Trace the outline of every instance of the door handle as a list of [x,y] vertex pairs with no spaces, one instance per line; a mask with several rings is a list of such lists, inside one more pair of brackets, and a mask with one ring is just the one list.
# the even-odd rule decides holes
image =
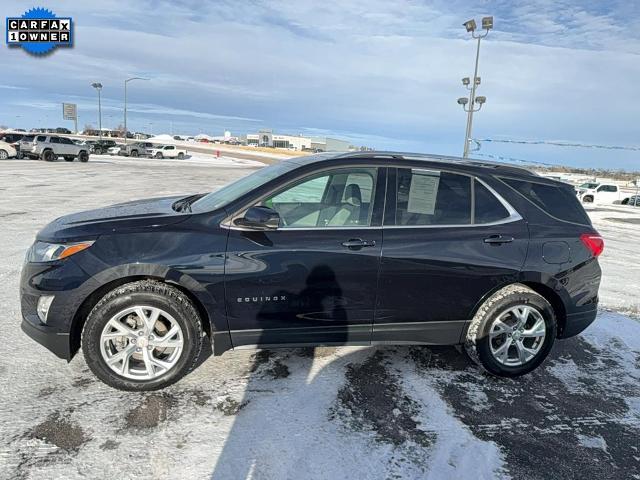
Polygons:
[[496,235],[492,235],[484,239],[484,243],[495,245],[501,245],[499,244],[509,243],[514,241],[514,238],[510,236]]
[[341,243],[342,246],[349,248],[353,248],[372,247],[376,245],[376,241],[367,241],[357,238],[355,239],[350,239]]

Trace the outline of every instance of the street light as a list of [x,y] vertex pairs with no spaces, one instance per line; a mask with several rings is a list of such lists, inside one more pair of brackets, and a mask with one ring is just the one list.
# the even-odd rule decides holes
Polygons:
[[99,139],[102,140],[102,126],[101,119],[102,121],[101,108],[101,94],[102,84],[98,82],[96,82],[91,84],[91,86],[97,90],[98,94],[99,119]]
[[[486,101],[486,97],[480,97],[476,98],[476,88],[481,84],[481,79],[478,75],[478,69],[479,55],[481,39],[487,36],[489,32],[493,27],[493,17],[490,16],[482,18],[481,23],[484,32],[476,33],[477,26],[475,20],[471,19],[463,24],[467,32],[471,32],[472,38],[477,39],[477,45],[473,81],[468,77],[463,78],[462,82],[465,87],[470,90],[470,95],[467,102],[461,103],[459,98],[457,103],[462,105],[464,111],[467,112],[467,121],[463,154],[464,159],[468,157],[470,140],[472,129],[473,113],[479,110]],[[476,104],[479,106],[475,109]]]
[[124,142],[126,146],[127,140],[127,134],[128,130],[127,129],[127,86],[128,82],[135,80],[149,80],[148,78],[138,77],[130,77],[124,81]]

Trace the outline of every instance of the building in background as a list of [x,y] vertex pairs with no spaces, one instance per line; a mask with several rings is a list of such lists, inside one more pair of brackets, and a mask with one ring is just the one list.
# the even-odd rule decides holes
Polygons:
[[356,149],[348,141],[330,138],[321,138],[290,135],[276,134],[270,129],[264,129],[254,134],[248,134],[243,139],[247,145],[253,146],[290,149],[300,151],[347,151]]

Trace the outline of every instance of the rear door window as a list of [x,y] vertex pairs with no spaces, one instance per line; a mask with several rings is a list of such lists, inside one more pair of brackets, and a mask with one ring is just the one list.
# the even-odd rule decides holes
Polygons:
[[570,186],[558,185],[550,185],[530,181],[502,178],[501,180],[504,182],[548,214],[558,219],[574,223],[586,225],[590,225],[590,220],[584,209],[576,197],[574,189]]
[[467,176],[430,169],[406,168],[398,168],[397,173],[396,225],[403,226],[442,225],[466,225],[471,223],[471,178]]
[[474,223],[479,224],[485,224],[499,221],[509,217],[510,215],[505,207],[489,189],[476,179],[474,185],[475,202],[474,203]]

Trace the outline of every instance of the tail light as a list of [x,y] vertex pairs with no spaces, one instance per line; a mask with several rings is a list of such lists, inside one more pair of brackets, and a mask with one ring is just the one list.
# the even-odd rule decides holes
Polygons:
[[594,257],[598,257],[602,253],[604,249],[604,240],[600,235],[596,234],[589,234],[585,233],[580,236],[580,240],[585,246],[591,252]]

